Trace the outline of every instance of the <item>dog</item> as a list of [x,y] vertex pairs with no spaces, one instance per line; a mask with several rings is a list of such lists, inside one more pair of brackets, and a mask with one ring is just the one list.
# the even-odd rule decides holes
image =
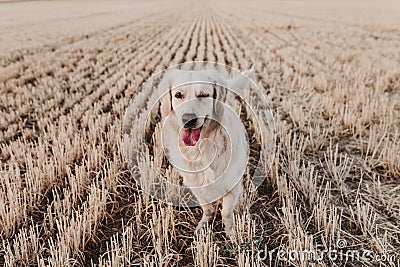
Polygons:
[[234,94],[250,85],[250,78],[255,71],[249,70],[244,72],[236,78],[226,79],[217,70],[180,70],[174,69],[166,71],[158,86],[166,93],[161,97],[160,110],[162,121],[162,141],[167,158],[182,177],[184,185],[190,188],[203,210],[203,215],[196,228],[196,233],[208,222],[212,219],[215,213],[214,202],[222,199],[222,208],[221,213],[226,235],[235,236],[234,225],[234,212],[237,208],[243,193],[242,177],[246,169],[249,151],[246,131],[237,114],[229,105],[227,96],[231,94],[229,99],[233,99]]

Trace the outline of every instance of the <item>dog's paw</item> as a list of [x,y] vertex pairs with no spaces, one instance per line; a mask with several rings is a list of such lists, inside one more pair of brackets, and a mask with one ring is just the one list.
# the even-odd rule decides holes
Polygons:
[[225,234],[231,241],[235,241],[236,239],[236,232],[234,228],[232,227],[230,228],[225,228]]
[[204,228],[204,227],[207,223],[207,221],[205,220],[201,220],[196,227],[195,232],[195,234],[199,234],[200,230]]

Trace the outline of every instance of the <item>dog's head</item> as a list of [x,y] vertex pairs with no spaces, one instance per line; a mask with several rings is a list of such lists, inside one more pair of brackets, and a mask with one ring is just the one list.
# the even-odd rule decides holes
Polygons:
[[231,85],[237,88],[247,86],[243,78],[234,80],[224,80],[218,72],[212,70],[198,71],[168,70],[159,85],[162,90],[167,90],[161,100],[161,116],[165,118],[172,115],[176,118],[180,131],[181,139],[186,146],[195,146],[200,139],[203,128],[211,124],[210,122],[215,121],[220,122],[225,108],[222,104],[226,98],[226,88]]

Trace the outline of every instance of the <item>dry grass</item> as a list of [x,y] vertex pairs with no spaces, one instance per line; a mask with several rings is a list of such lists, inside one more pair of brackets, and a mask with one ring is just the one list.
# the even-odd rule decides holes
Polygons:
[[[378,6],[375,2],[347,1],[340,2],[294,1],[226,1],[202,4],[191,2],[115,2],[65,1],[1,3],[0,8],[0,186],[0,264],[7,266],[130,266],[137,264],[152,266],[376,266],[399,266],[400,254],[400,34],[399,5],[388,1]],[[215,61],[243,69],[253,65],[257,73],[256,82],[264,91],[274,115],[276,132],[276,153],[268,176],[257,192],[246,192],[242,213],[236,217],[237,242],[228,242],[222,232],[220,215],[199,236],[193,236],[194,227],[201,216],[200,208],[176,208],[156,201],[141,191],[143,186],[135,183],[124,160],[122,127],[124,114],[132,96],[137,103],[136,115],[146,110],[153,91],[135,92],[143,82],[164,67],[193,60]],[[295,260],[289,262],[274,260],[257,261],[257,252],[264,249],[311,250],[319,252],[336,247],[339,238],[349,245],[340,252],[369,250],[376,254],[396,256],[396,262],[323,261]],[[143,157],[141,174],[150,176],[162,162]],[[174,173],[166,172],[169,178],[176,179]]]

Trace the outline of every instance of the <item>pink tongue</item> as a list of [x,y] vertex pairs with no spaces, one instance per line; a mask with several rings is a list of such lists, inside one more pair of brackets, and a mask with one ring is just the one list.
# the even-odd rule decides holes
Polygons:
[[195,146],[200,137],[200,128],[198,129],[183,129],[182,138],[186,146]]

